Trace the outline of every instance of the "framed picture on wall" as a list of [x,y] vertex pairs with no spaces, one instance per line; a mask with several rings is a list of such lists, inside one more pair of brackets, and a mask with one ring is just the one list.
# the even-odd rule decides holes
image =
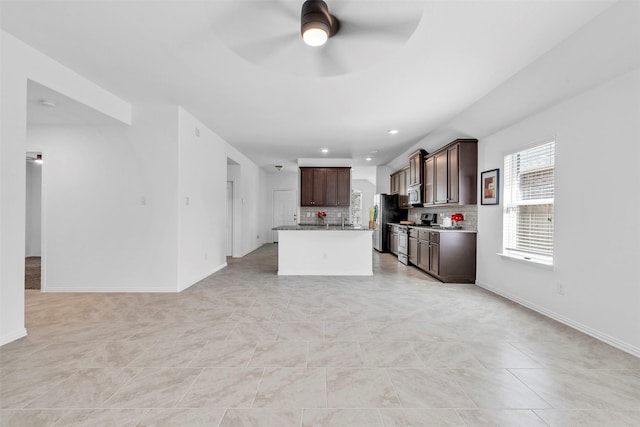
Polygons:
[[499,205],[499,169],[495,169],[493,170],[485,171],[481,173],[481,205]]

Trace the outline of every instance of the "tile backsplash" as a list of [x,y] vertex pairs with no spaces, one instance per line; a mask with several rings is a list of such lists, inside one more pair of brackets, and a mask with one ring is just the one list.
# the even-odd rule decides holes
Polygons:
[[310,224],[314,225],[321,224],[320,220],[317,216],[317,211],[322,211],[328,213],[325,219],[325,223],[334,225],[341,224],[342,218],[343,216],[345,218],[345,222],[349,222],[350,207],[346,206],[347,207],[300,207],[300,218],[298,222],[301,224]]
[[408,219],[412,221],[419,222],[421,213],[438,213],[437,223],[442,224],[443,217],[449,217],[455,213],[461,213],[464,217],[464,221],[460,222],[459,224],[463,229],[477,231],[477,205],[462,205],[450,206],[447,205],[443,206],[435,206],[419,208],[410,208],[408,215]]

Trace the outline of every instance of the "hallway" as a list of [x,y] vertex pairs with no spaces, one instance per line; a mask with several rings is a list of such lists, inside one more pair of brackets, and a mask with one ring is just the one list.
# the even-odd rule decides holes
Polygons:
[[106,294],[26,292],[27,337],[0,348],[0,426],[116,425],[121,426],[179,425],[236,426],[418,426],[543,425],[620,426],[640,425],[640,360],[473,285],[444,285],[415,269],[402,266],[389,254],[374,254],[374,277],[277,277],[277,245],[266,245],[241,259],[229,258],[229,266],[179,294],[116,293]]

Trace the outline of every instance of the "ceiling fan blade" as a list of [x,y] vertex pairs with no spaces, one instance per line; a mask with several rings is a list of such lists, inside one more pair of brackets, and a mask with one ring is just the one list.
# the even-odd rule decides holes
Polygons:
[[294,35],[288,34],[280,34],[249,41],[244,41],[231,46],[234,51],[241,56],[257,64],[261,64],[267,61],[300,42],[299,38]]
[[390,22],[374,22],[363,20],[342,19],[340,29],[335,39],[357,37],[362,40],[367,40],[371,42],[401,43],[406,41],[413,33],[417,27],[418,22],[414,20],[410,20]]
[[[282,14],[285,15],[294,20],[299,21],[300,17],[300,13],[302,5],[300,1],[294,0],[271,0],[270,3],[277,7]],[[262,3],[261,1],[256,3]]]
[[314,56],[313,66],[312,70],[315,76],[322,77],[326,77],[344,74],[350,71],[345,59],[338,49],[324,49],[324,48],[319,51],[314,53],[313,58]]

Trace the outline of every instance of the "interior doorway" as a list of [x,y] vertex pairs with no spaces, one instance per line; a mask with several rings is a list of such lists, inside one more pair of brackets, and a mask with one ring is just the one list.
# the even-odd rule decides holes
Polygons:
[[[297,225],[297,209],[296,190],[274,190],[273,203],[274,210],[273,213],[273,227]],[[278,235],[277,231],[273,231],[272,239],[274,243],[278,241]]]
[[42,171],[43,157],[41,152],[26,152],[26,173],[25,240],[25,289],[31,289],[42,290]]

